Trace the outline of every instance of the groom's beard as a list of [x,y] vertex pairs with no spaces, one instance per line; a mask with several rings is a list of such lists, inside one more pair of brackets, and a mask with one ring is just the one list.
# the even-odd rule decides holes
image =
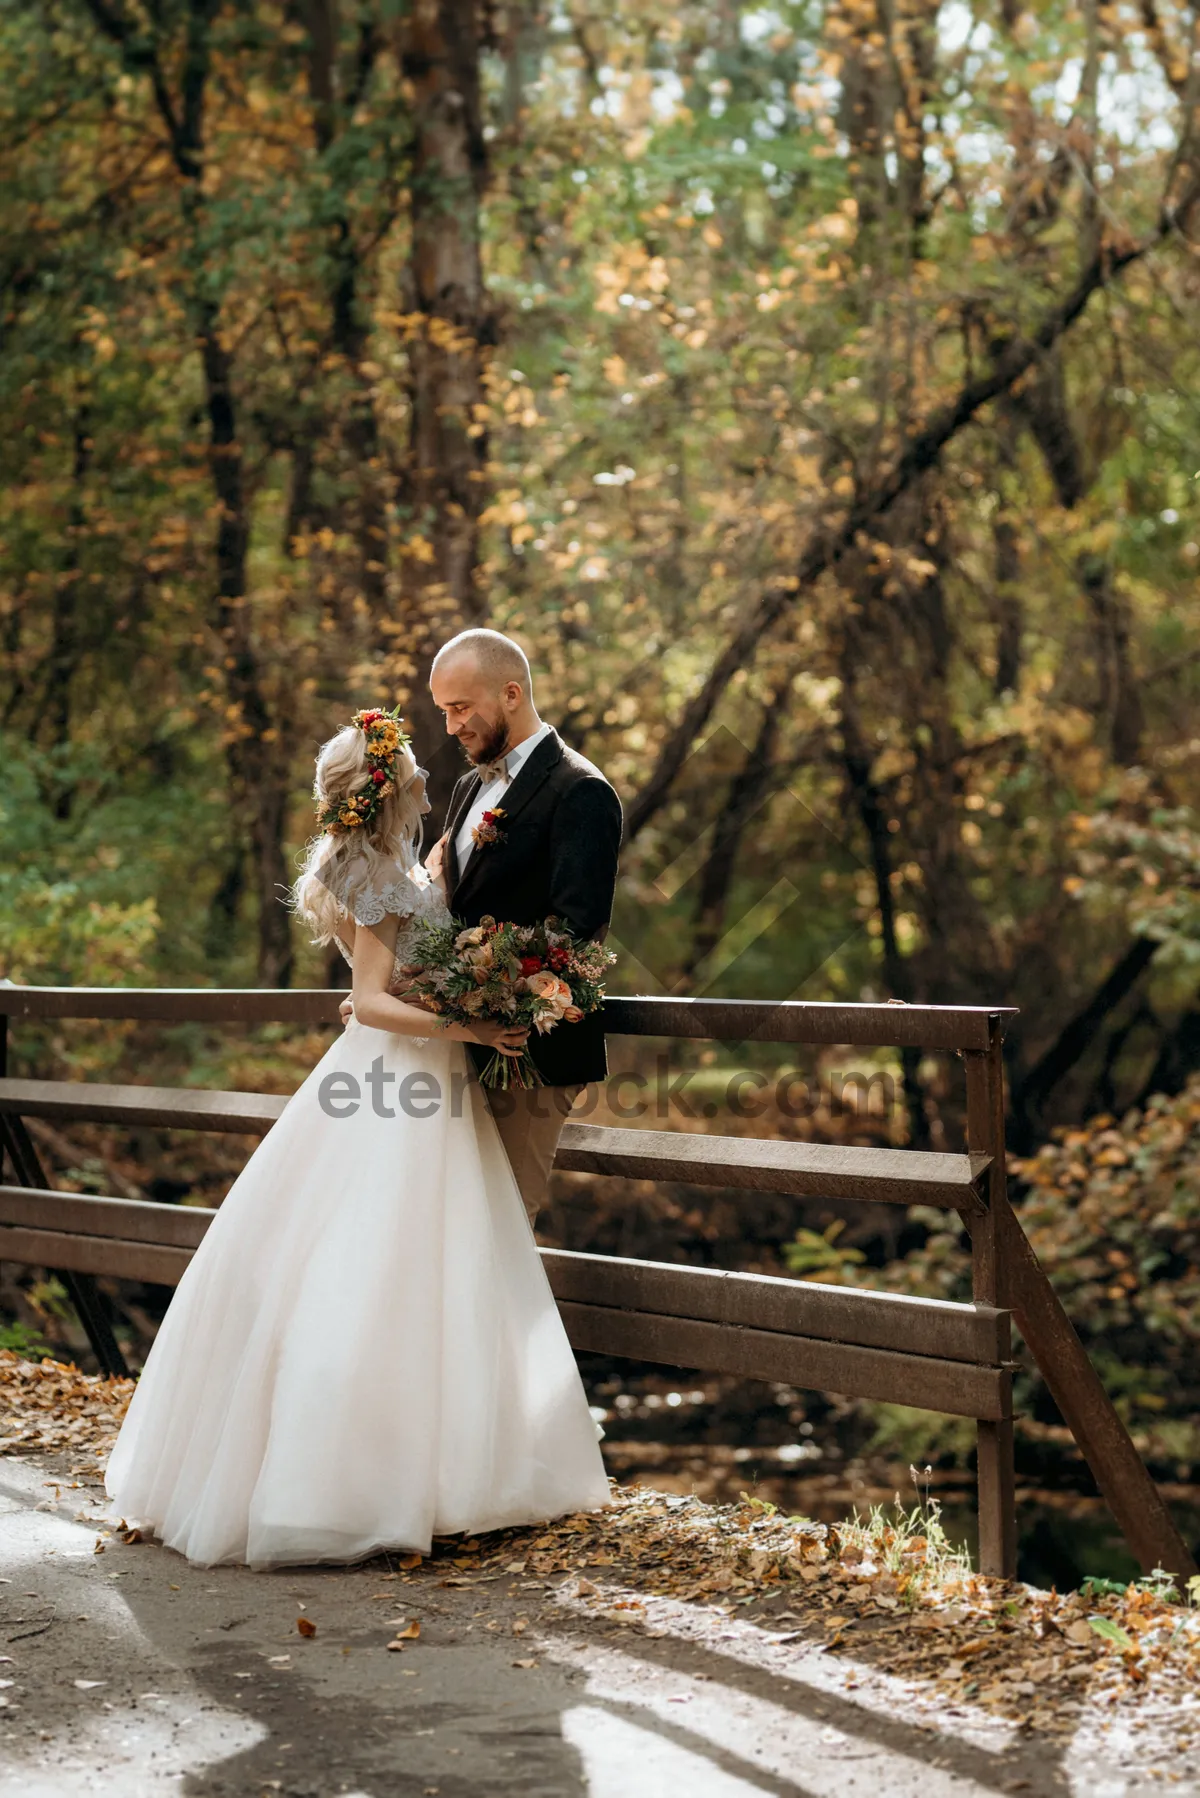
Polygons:
[[470,762],[476,766],[494,762],[506,753],[509,747],[509,728],[507,722],[503,719],[491,728],[477,751],[469,755]]

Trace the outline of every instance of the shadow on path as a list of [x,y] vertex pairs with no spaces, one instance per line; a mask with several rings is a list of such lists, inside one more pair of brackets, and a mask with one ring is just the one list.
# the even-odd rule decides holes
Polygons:
[[[940,1708],[891,1671],[753,1623],[674,1600],[646,1601],[644,1620],[625,1626],[582,1610],[570,1579],[501,1575],[448,1585],[449,1564],[435,1563],[407,1582],[383,1565],[251,1573],[241,1568],[195,1569],[159,1546],[107,1540],[95,1554],[103,1508],[94,1486],[72,1490],[33,1461],[7,1461],[0,1471],[0,1670],[0,1798],[68,1798],[102,1791],[116,1798],[263,1798],[275,1792],[297,1798],[460,1798],[521,1793],[523,1798],[852,1798],[979,1798],[1000,1792],[1093,1794],[1103,1784],[1111,1798],[1155,1790],[1150,1741],[1140,1750],[1144,1775],[1105,1768],[1066,1737],[1039,1736],[978,1712]],[[385,1645],[410,1618],[420,1618],[421,1640],[399,1653]],[[296,1632],[300,1615],[317,1625],[311,1641]],[[1175,1790],[1194,1790],[1177,1758]]]

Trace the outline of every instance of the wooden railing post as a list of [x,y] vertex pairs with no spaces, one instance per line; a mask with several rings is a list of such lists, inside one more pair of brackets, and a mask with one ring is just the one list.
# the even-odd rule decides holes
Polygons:
[[[1002,1230],[1002,1210],[1006,1204],[1005,1111],[1001,1041],[998,1028],[988,1050],[965,1052],[968,1150],[991,1155],[986,1184],[987,1212],[967,1220],[972,1242],[973,1299],[976,1304],[1006,1309],[1010,1304],[1006,1243]],[[1006,1374],[1007,1416],[1001,1420],[977,1422],[977,1493],[979,1536],[979,1568],[982,1573],[1006,1579],[1015,1579],[1017,1551],[1011,1373]]]

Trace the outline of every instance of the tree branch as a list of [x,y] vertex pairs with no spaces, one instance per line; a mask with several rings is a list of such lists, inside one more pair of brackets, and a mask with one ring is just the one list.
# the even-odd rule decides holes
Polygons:
[[744,615],[660,753],[656,767],[626,812],[626,842],[631,842],[662,807],[697,735],[708,721],[734,675],[750,661],[757,646],[794,603],[797,595],[835,565],[863,531],[876,522],[921,475],[935,466],[945,448],[988,403],[1006,393],[1077,322],[1093,294],[1126,269],[1146,257],[1175,230],[1177,221],[1200,196],[1199,180],[1190,185],[1178,208],[1165,204],[1154,231],[1123,249],[1102,245],[1082,273],[1069,295],[1048,313],[1032,336],[1011,339],[985,373],[965,383],[955,398],[912,434],[888,473],[855,501],[838,530],[809,544],[796,570],[797,580],[757,601]]
[[1160,946],[1157,940],[1141,935],[1135,937],[1084,1006],[1064,1026],[1055,1040],[1012,1090],[1011,1109],[1018,1138],[1027,1145],[1032,1141],[1034,1122],[1049,1095],[1094,1043],[1099,1025],[1123,1000],[1152,961]]
[[87,5],[100,30],[121,49],[123,59],[129,70],[149,74],[157,106],[166,128],[173,159],[179,172],[189,179],[196,179],[199,171],[187,153],[173,102],[156,48],[152,41],[137,33],[123,13],[114,10],[103,0],[86,0]]

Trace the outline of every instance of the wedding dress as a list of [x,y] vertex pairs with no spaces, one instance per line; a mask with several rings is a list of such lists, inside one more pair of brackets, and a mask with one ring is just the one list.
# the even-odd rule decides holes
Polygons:
[[[201,1566],[234,1561],[255,1566],[357,1560],[383,1548],[427,1553],[434,1534],[487,1530],[604,1506],[609,1490],[581,1381],[497,1129],[460,1043],[387,1034],[352,1020],[294,1096],[233,1185],[172,1299],[109,1462],[106,1488],[122,1514]],[[449,918],[438,888],[415,881],[397,864],[395,882],[377,885],[353,907],[359,925],[400,916],[395,966],[411,960],[418,923]]]

